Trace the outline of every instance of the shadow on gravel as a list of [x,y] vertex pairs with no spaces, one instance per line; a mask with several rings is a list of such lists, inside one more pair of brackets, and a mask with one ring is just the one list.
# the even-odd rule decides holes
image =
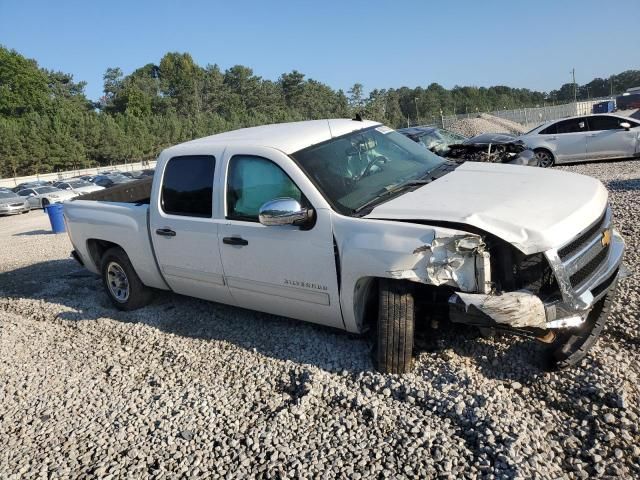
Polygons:
[[54,318],[69,321],[88,322],[103,318],[108,318],[125,323],[141,323],[171,334],[208,341],[213,340],[228,342],[247,350],[280,360],[313,365],[329,371],[346,371],[357,373],[374,369],[371,359],[369,343],[360,337],[337,330],[263,313],[206,301],[166,292],[157,295],[152,304],[142,309],[130,312],[123,312],[114,308],[103,290],[102,280],[70,259],[43,262],[0,274],[0,301],[5,297],[43,300],[70,308],[74,311],[58,313]]
[[51,230],[37,229],[39,230],[35,230],[26,232],[17,233],[12,236],[25,236],[46,235],[54,235],[54,234]]
[[614,180],[607,182],[607,186],[610,190],[625,191],[631,191],[640,190],[640,179],[627,179],[625,180]]

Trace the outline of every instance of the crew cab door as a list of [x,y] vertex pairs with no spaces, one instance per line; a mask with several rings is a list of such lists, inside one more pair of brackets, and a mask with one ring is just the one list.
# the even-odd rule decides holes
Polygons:
[[308,191],[310,183],[289,157],[274,149],[255,147],[225,149],[225,208],[223,213],[227,221],[220,225],[219,240],[226,281],[237,305],[243,307],[340,328],[344,328],[340,307],[330,210],[306,203],[315,210],[315,223],[307,229],[291,225],[265,226],[258,222],[258,211],[263,204],[276,198],[292,197],[304,204],[310,196],[303,191],[299,185],[304,182]]
[[233,303],[224,279],[218,243],[219,220],[213,217],[213,192],[216,157],[208,155],[184,155],[170,158],[164,165],[163,171],[157,171],[158,181],[154,182],[150,212],[150,236],[160,270],[172,290],[181,294],[224,303]]
[[[595,115],[588,118],[589,132],[587,136],[587,158],[591,160],[608,159],[630,157],[634,155],[636,151],[638,139],[638,124],[630,119],[622,119],[614,116],[604,115]],[[619,125],[624,122],[629,123],[633,128],[626,130]]]

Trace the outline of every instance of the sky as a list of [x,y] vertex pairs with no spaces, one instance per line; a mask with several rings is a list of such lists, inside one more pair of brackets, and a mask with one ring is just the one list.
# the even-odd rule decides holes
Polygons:
[[519,2],[515,1],[367,1],[266,1],[240,0],[214,1],[112,0],[108,2],[0,0],[0,44],[38,61],[40,66],[73,74],[75,81],[87,81],[86,95],[95,101],[102,93],[102,75],[108,67],[120,67],[126,74],[148,63],[158,63],[167,51],[189,52],[199,65],[218,64],[223,70],[239,63],[252,68],[255,74],[274,81],[283,73],[297,70],[309,77],[346,91],[356,82],[364,84],[365,92],[375,88],[426,87],[434,81],[450,89],[455,85],[491,86],[502,85],[548,91],[571,81],[571,68],[575,69],[578,84],[640,66],[640,37],[630,28],[619,27],[619,20],[640,18],[640,0],[601,1],[585,0]]

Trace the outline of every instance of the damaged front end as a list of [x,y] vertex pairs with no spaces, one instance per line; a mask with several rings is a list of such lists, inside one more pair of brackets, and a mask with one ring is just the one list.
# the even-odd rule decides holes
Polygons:
[[536,338],[546,342],[554,340],[556,331],[579,328],[586,323],[591,312],[615,285],[620,273],[625,242],[611,226],[611,214],[608,208],[602,218],[575,239],[558,249],[553,249],[543,253],[527,256],[506,245],[493,244],[488,250],[493,254],[492,261],[494,274],[490,282],[491,291],[457,291],[449,297],[449,319],[454,322],[485,328],[503,330]]
[[468,161],[498,163],[506,163],[518,165],[533,166],[538,166],[538,161],[533,151],[528,148],[523,141],[519,140],[514,135],[500,134],[483,134],[471,138],[459,144],[449,145],[446,157],[456,162],[461,163]]

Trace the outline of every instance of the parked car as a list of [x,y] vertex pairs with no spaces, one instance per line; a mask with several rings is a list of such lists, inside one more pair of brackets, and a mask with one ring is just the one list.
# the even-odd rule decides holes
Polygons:
[[555,164],[600,160],[640,157],[640,122],[626,117],[608,114],[593,115],[579,116],[545,123],[520,136],[519,139],[525,142],[535,153],[539,160],[541,167],[549,167]]
[[68,190],[80,195],[100,190],[101,190],[105,187],[100,186],[88,181],[80,179],[69,179],[65,181],[56,182],[52,185],[62,190]]
[[26,198],[20,196],[10,190],[0,189],[0,215],[9,215],[30,212],[30,206]]
[[117,185],[133,181],[133,179],[118,173],[119,174],[97,175],[92,179],[92,183],[102,187],[107,188]]
[[74,257],[92,272],[101,275],[108,297],[122,311],[144,307],[151,299],[154,288],[340,328],[357,333],[375,331],[377,367],[384,372],[400,373],[410,371],[415,329],[429,328],[433,319],[447,320],[527,337],[546,343],[558,367],[574,366],[585,356],[605,324],[622,262],[624,242],[613,226],[607,191],[600,180],[572,173],[475,162],[454,165],[377,121],[319,120],[249,128],[215,135],[163,150],[152,182],[143,182],[127,203],[109,201],[108,191],[98,193],[100,200],[76,200],[66,205],[65,212]]
[[31,208],[43,208],[52,203],[59,203],[79,196],[75,192],[63,190],[52,186],[41,186],[43,187],[28,188],[17,192],[20,197],[25,197]]
[[468,138],[450,131],[431,126],[425,127],[413,127],[397,130],[402,134],[423,145],[437,155],[450,159],[458,163],[467,161],[501,163],[507,163],[519,165],[538,166],[538,160],[533,151],[529,149],[525,143],[513,135],[488,133]]
[[50,181],[38,180],[36,181],[25,182],[20,184],[19,184],[11,190],[15,191],[13,192],[18,192],[25,189],[30,188],[40,187],[52,185]]
[[427,125],[428,126],[422,126],[410,127],[397,130],[400,133],[417,142],[422,144],[434,153],[444,157],[448,151],[450,145],[464,142],[469,138],[445,129]]

